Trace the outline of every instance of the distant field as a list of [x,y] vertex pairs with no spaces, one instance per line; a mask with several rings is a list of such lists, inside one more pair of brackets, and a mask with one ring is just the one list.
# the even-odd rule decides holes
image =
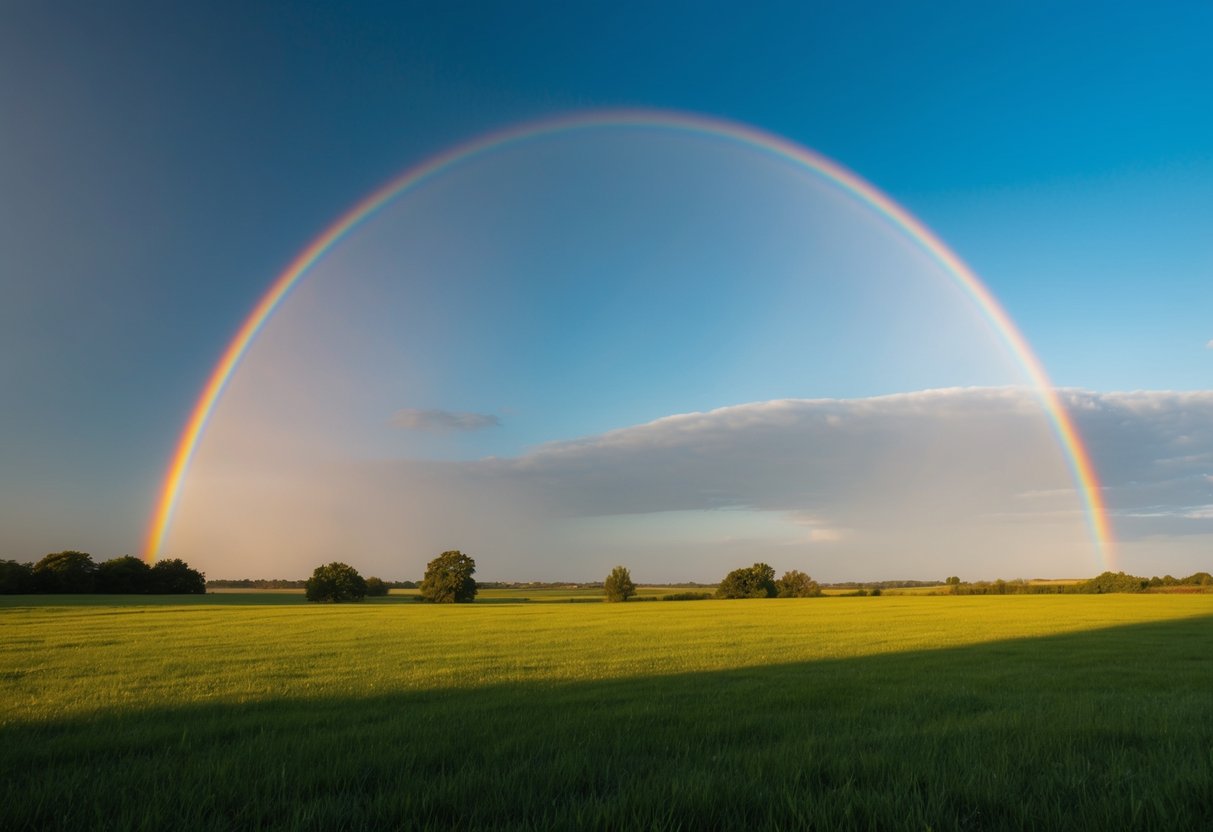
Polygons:
[[[492,601],[565,602],[588,601],[600,602],[604,600],[604,589],[600,588],[552,588],[530,589],[517,588],[503,589],[482,589],[478,591],[477,602]],[[640,599],[658,598],[668,594],[692,591],[697,592],[713,592],[715,587],[699,587],[691,589],[684,587],[654,586],[637,587],[636,597]],[[393,590],[391,594],[418,595],[419,590]]]
[[[604,601],[604,590],[600,588],[540,588],[478,589],[477,603],[492,602],[496,603],[517,602],[553,602]],[[301,603],[305,600],[303,589],[275,589],[271,590],[236,588],[208,589],[208,595],[279,595],[292,596]],[[668,594],[684,592],[713,592],[715,587],[697,587],[693,588],[664,586],[645,586],[637,588],[636,597],[641,599],[661,597]],[[417,599],[421,591],[414,589],[391,589],[387,598],[365,599],[371,603],[382,603],[391,601]],[[0,607],[5,603],[0,595]]]
[[0,606],[0,829],[300,829],[463,828],[830,829],[1213,828],[1213,595],[1156,595],[836,598],[680,603],[423,605],[395,597],[356,606],[313,605],[282,592],[155,599],[7,597]]

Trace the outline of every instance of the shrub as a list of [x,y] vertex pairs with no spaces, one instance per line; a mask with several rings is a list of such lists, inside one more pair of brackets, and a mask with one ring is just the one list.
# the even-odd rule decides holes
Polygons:
[[812,580],[810,576],[798,570],[789,570],[776,583],[778,597],[789,598],[817,597],[822,595],[822,591],[818,583]]
[[379,578],[371,576],[365,579],[366,593],[366,597],[383,597],[389,595],[390,585]]
[[88,593],[94,591],[97,568],[90,555],[86,553],[70,550],[46,555],[32,569],[38,591],[53,593]]
[[734,570],[728,574],[718,587],[716,593],[719,598],[761,598],[774,597],[776,593],[773,568],[764,563],[755,563],[753,566]]
[[0,560],[0,594],[23,594],[33,592],[35,588],[35,581],[31,564],[25,563],[20,563],[10,560]]
[[713,597],[712,593],[704,592],[681,592],[679,593],[668,594],[661,597],[661,601],[684,601],[707,600]]
[[151,585],[151,568],[141,559],[128,555],[103,562],[97,566],[96,583],[96,591],[100,593],[113,594],[143,594],[149,592]]
[[202,572],[192,569],[185,561],[176,558],[160,559],[150,569],[150,592],[156,594],[205,594],[206,588],[205,576]]
[[1112,593],[1140,592],[1148,586],[1149,580],[1129,575],[1123,572],[1114,573],[1109,570],[1081,584],[1076,588],[1078,592],[1095,594]]

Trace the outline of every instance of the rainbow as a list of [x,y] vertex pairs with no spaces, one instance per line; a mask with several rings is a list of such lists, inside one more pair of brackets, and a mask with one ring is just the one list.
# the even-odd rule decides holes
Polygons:
[[598,127],[631,127],[686,132],[736,142],[791,163],[814,174],[872,208],[946,270],[992,325],[1027,375],[1063,449],[1085,511],[1095,553],[1106,568],[1113,568],[1112,539],[1101,489],[1091,458],[1044,368],[1008,314],[972,270],[917,219],[876,188],[833,161],[778,136],[745,125],[683,113],[640,110],[607,110],[569,115],[521,124],[474,139],[434,156],[399,175],[357,203],[311,243],[281,273],[247,316],[208,378],[177,443],[155,505],[144,547],[144,558],[151,563],[159,556],[190,464],[216,404],[252,341],[290,291],[338,241],[392,200],[459,163],[530,139]]

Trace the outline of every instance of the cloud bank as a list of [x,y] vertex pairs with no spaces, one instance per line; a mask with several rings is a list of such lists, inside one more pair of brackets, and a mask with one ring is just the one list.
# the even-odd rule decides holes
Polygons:
[[[486,578],[594,578],[623,561],[645,580],[713,580],[734,566],[763,559],[780,568],[801,568],[823,579],[962,576],[977,578],[1089,575],[1101,570],[1066,459],[1034,393],[1019,388],[953,388],[851,400],[773,400],[669,417],[592,436],[543,444],[515,457],[455,461],[407,459],[325,460],[299,455],[211,464],[201,459],[180,512],[174,543],[252,559],[280,551],[298,560],[276,571],[290,575],[339,551],[389,577],[413,577],[437,551],[461,547],[477,557]],[[1206,567],[1213,534],[1213,392],[1100,393],[1068,389],[1060,394],[1092,453],[1122,555],[1120,566],[1141,573],[1184,572]],[[447,425],[434,411],[411,411],[410,425]],[[236,574],[231,567],[208,566],[212,574]]]

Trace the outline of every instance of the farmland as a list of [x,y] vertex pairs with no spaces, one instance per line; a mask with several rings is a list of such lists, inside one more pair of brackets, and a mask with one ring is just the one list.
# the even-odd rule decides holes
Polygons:
[[0,601],[0,769],[4,771],[0,825],[7,829],[162,828],[636,828],[1210,828],[1213,810],[1213,595],[1156,595],[839,598],[622,604],[516,603],[503,590],[495,603],[438,606],[411,603],[398,595],[360,605],[307,605],[298,593],[236,593],[189,598],[7,597]]

